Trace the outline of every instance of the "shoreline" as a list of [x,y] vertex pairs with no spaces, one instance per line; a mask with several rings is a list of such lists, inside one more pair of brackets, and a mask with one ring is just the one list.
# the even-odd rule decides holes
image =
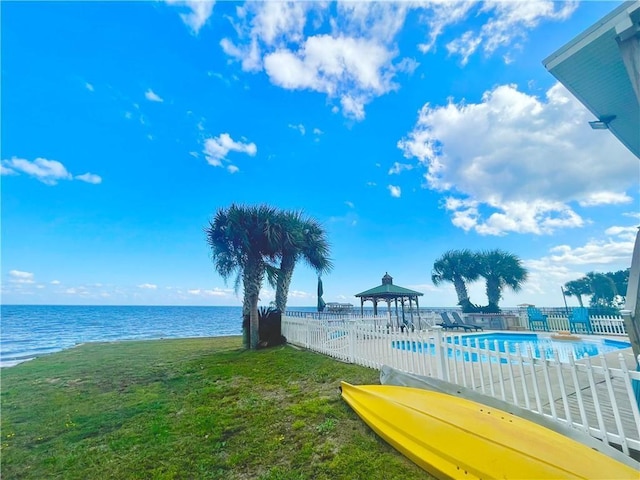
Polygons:
[[116,344],[135,342],[148,342],[164,340],[184,340],[207,339],[239,337],[243,335],[233,334],[224,334],[226,335],[186,336],[188,337],[173,336],[146,338],[126,338],[110,340],[100,340],[81,342],[75,344],[67,347],[63,347],[49,352],[35,355],[26,355],[22,357],[17,357],[13,360],[9,360],[5,362],[4,357],[0,351],[0,370],[17,366],[39,358],[48,357],[52,355],[79,347],[87,345]]

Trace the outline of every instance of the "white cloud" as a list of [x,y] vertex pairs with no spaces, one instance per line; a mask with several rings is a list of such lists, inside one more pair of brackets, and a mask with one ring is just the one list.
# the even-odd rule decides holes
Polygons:
[[591,193],[583,200],[579,201],[579,205],[583,206],[608,205],[613,204],[623,204],[632,202],[633,199],[624,192],[609,192],[606,191],[602,192],[597,192]]
[[3,172],[3,176],[6,170],[10,174],[21,172],[33,177],[42,182],[48,185],[56,185],[59,180],[68,180],[72,179],[72,175],[67,171],[63,164],[55,160],[48,160],[44,158],[37,158],[32,162],[28,160],[14,157],[9,160],[2,160]]
[[58,285],[62,283],[58,280],[52,280],[50,283],[53,285]]
[[206,23],[213,12],[215,1],[211,0],[166,0],[167,4],[179,7],[187,13],[180,13],[180,17],[185,24],[190,27],[194,34],[198,34],[200,30]]
[[19,174],[15,171],[9,168],[4,165],[0,165],[0,175],[4,175],[2,176],[9,175],[17,175]]
[[239,169],[237,166],[233,165],[228,165],[227,167],[227,171],[232,174],[235,173],[236,173],[240,170]]
[[301,135],[305,135],[306,131],[306,130],[303,124],[289,124],[288,127],[293,129],[299,131]]
[[242,71],[255,73],[264,70],[273,84],[292,90],[309,90],[328,95],[331,110],[335,113],[341,110],[346,117],[357,120],[365,119],[365,106],[374,99],[398,88],[396,81],[400,73],[412,74],[420,64],[413,58],[398,58],[397,35],[404,27],[408,12],[416,11],[419,25],[425,29],[427,39],[417,47],[424,53],[434,49],[437,40],[447,27],[472,17],[475,27],[446,44],[450,54],[462,56],[462,64],[479,49],[489,56],[502,48],[501,57],[510,63],[515,60],[513,52],[517,52],[529,31],[544,21],[563,21],[575,11],[578,2],[554,2],[550,0],[504,2],[500,1],[472,2],[466,1],[441,0],[432,2],[324,2],[282,1],[248,2],[236,8],[236,16],[230,19],[237,38],[223,38],[220,43],[222,50],[231,58],[241,63]]
[[9,274],[10,279],[9,280],[11,283],[30,284],[34,283],[34,274],[30,272],[21,271],[17,270],[10,270]]
[[[330,12],[328,2],[255,2],[239,8],[238,23],[234,25],[238,34],[237,42],[225,37],[220,44],[226,55],[242,62],[242,70],[256,72],[264,69],[272,83],[286,89],[315,91],[325,94],[332,100],[337,100],[341,106],[332,105],[332,112],[342,110],[345,116],[358,120],[365,117],[364,106],[375,98],[399,87],[392,79],[400,72],[410,73],[418,66],[414,59],[403,59],[393,64],[398,52],[393,44],[394,38],[403,25],[409,5],[383,2],[338,2],[336,12]],[[306,35],[319,27],[328,17],[331,33]]]
[[157,285],[148,283],[144,283],[137,286],[141,289],[146,289],[155,290],[157,289]]
[[345,201],[345,205],[346,205],[350,208],[355,208],[355,206],[353,202],[349,201]]
[[297,51],[282,48],[264,56],[264,68],[272,83],[286,89],[299,90],[306,89],[327,94],[330,98],[338,98],[342,106],[343,113],[348,117],[360,120],[364,117],[364,105],[375,97],[396,89],[397,85],[393,82],[394,68],[391,63],[395,54],[382,44],[374,40],[342,36],[319,35],[307,38]]
[[257,148],[255,143],[246,143],[234,141],[228,133],[223,133],[217,137],[206,139],[203,152],[204,153],[208,163],[213,166],[222,166],[222,161],[226,159],[227,154],[232,151],[241,153],[245,153],[251,156],[255,156],[257,152]]
[[394,162],[393,166],[392,166],[388,172],[389,175],[395,174],[399,174],[403,171],[410,170],[412,170],[414,166],[411,164],[402,164],[398,162]]
[[459,1],[449,0],[451,1],[434,2],[431,8],[423,12],[421,16],[422,22],[427,24],[429,35],[428,41],[417,46],[424,54],[433,49],[438,38],[444,31],[446,27],[460,22],[466,18],[469,14],[471,9],[475,6],[473,2],[463,0]]
[[568,265],[588,265],[605,264],[622,263],[626,261],[630,264],[631,255],[633,250],[633,241],[629,240],[617,241],[609,239],[607,240],[590,240],[583,246],[573,248],[567,245],[560,245],[550,249],[551,255],[547,258],[556,263]]
[[[559,245],[549,248],[549,254],[536,259],[529,259],[522,261],[530,274],[523,293],[528,293],[533,295],[540,294],[546,299],[550,293],[559,292],[559,286],[567,282],[581,277],[589,271],[614,271],[626,268],[630,265],[635,235],[635,227],[611,227],[604,232],[608,238],[594,238],[579,246]],[[634,232],[633,238],[627,236]]]
[[80,175],[76,175],[74,178],[78,180],[85,181],[83,182],[94,184],[99,184],[102,182],[102,178],[98,175],[89,173],[87,173]]
[[313,130],[313,134],[318,136],[323,134],[324,132],[318,128],[314,128]]
[[204,297],[228,297],[232,295],[232,290],[222,289],[218,288],[210,289],[203,289],[197,288],[199,289],[191,289],[186,291],[190,295]]
[[396,198],[400,198],[401,196],[401,189],[399,186],[389,185],[387,187],[392,197]]
[[85,88],[90,91],[93,92],[94,90],[94,86],[91,84],[87,82],[85,84]]
[[634,242],[638,231],[638,227],[634,226],[612,226],[605,230],[605,234],[609,236],[613,236],[622,239]]
[[164,100],[158,95],[150,89],[148,89],[145,93],[145,98],[150,101],[155,102],[163,102]]
[[[477,15],[488,17],[479,30],[468,30],[460,37],[450,42],[446,46],[449,53],[460,55],[462,64],[466,64],[470,56],[476,52],[481,45],[486,56],[492,54],[500,47],[517,47],[518,41],[526,39],[527,32],[537,27],[544,20],[562,21],[570,17],[577,7],[578,1],[556,2],[549,0],[507,2],[498,0],[482,2]],[[454,3],[451,9],[458,15],[467,16],[468,12]],[[452,21],[458,21],[462,16],[453,16]],[[447,20],[440,18],[440,28]],[[512,61],[511,57],[507,54],[506,61]]]
[[484,234],[499,235],[510,231],[524,233],[547,234],[557,229],[582,226],[585,222],[570,204],[580,202],[583,206],[627,201],[625,190],[637,184],[640,179],[636,158],[629,152],[607,131],[592,131],[588,125],[591,114],[560,85],[556,84],[546,92],[546,97],[542,99],[526,94],[513,85],[500,85],[485,93],[480,103],[452,102],[444,106],[425,105],[420,111],[418,120],[413,130],[397,143],[406,158],[416,158],[426,170],[426,186],[436,191],[449,192],[449,197],[463,203],[447,201],[444,207],[453,213],[457,226]]
[[295,290],[291,290],[288,295],[290,298],[301,299],[310,299],[315,298],[315,295],[304,291]]

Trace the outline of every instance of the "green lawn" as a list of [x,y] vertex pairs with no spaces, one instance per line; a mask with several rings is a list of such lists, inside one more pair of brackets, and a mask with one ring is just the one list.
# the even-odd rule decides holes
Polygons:
[[243,351],[239,337],[166,340],[85,345],[2,370],[1,399],[1,464],[3,480],[56,478],[75,479],[181,478],[190,479],[402,479],[425,478],[428,475],[376,436],[341,399],[338,389],[340,379],[356,384],[379,383],[377,371],[335,361],[327,357],[285,346],[255,352]]

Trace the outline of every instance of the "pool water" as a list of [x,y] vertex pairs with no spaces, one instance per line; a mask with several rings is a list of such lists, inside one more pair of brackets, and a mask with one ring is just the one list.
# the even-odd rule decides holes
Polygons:
[[[599,337],[589,337],[578,340],[555,340],[549,336],[540,336],[536,334],[519,334],[491,333],[485,334],[446,337],[448,342],[458,345],[461,339],[463,345],[496,351],[496,340],[498,351],[502,352],[517,353],[527,356],[529,350],[534,358],[541,358],[542,351],[548,359],[553,357],[555,349],[558,353],[559,360],[564,363],[568,363],[571,352],[576,360],[587,356],[592,357],[604,353],[608,353],[630,347],[630,343],[618,340],[611,340]],[[435,345],[424,342],[408,341],[392,341],[392,348],[394,348],[435,355]],[[474,353],[455,351],[458,358],[463,352],[465,361],[478,362],[478,354]],[[454,348],[447,349],[450,358],[453,354]],[[506,363],[507,359],[501,359],[501,362]],[[485,355],[482,361],[486,361]]]

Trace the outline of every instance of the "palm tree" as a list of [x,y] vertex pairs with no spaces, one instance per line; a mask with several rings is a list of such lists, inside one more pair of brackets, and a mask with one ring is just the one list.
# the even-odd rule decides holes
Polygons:
[[450,250],[446,252],[439,258],[435,261],[431,276],[432,281],[436,286],[444,282],[450,282],[454,285],[458,299],[458,303],[462,308],[464,312],[470,311],[473,307],[469,298],[466,283],[474,281],[479,277],[479,268],[476,254],[467,249],[461,250]]
[[284,312],[286,307],[289,289],[294,269],[298,261],[302,260],[315,270],[319,275],[330,271],[333,265],[329,257],[329,246],[324,229],[317,221],[311,218],[305,218],[301,211],[285,211],[279,217],[279,225],[281,229],[280,237],[281,243],[279,252],[281,260],[279,269],[277,273],[275,305],[280,312]]
[[575,280],[567,282],[564,286],[564,290],[565,294],[571,296],[575,296],[578,300],[580,307],[584,306],[583,304],[582,295],[591,295],[590,283],[587,277],[582,277],[582,278]]
[[250,339],[249,346],[253,349],[257,348],[259,337],[259,326],[258,308],[259,294],[266,270],[277,258],[280,241],[280,230],[277,226],[278,212],[273,208],[265,205],[257,206],[242,206],[233,204],[227,209],[219,209],[213,219],[205,230],[207,241],[211,249],[212,260],[216,270],[225,281],[235,273],[235,283],[236,292],[242,280],[244,292],[243,315],[248,313],[250,318]]
[[480,254],[479,258],[481,269],[481,275],[486,279],[486,292],[488,300],[488,307],[484,310],[487,312],[499,312],[499,302],[502,297],[502,292],[505,287],[509,287],[515,292],[519,291],[528,277],[528,273],[522,265],[521,259],[515,255],[498,249],[485,251]]
[[615,283],[611,277],[601,273],[590,272],[586,274],[586,278],[588,279],[592,296],[590,303],[591,307],[614,307],[614,302],[617,292]]

